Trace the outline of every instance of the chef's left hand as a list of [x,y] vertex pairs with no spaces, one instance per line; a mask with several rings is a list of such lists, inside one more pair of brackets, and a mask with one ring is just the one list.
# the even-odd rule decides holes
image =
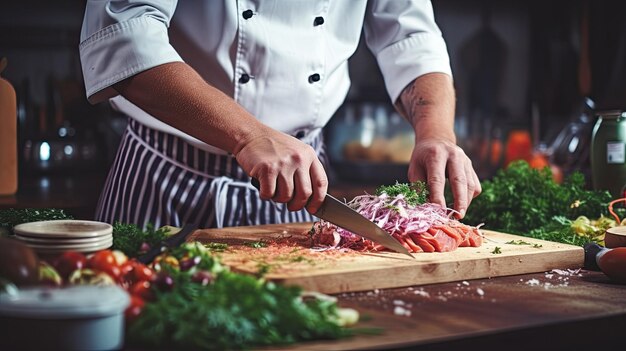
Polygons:
[[448,177],[454,200],[453,209],[458,212],[457,217],[462,219],[473,198],[479,195],[482,190],[479,179],[472,166],[471,161],[461,148],[448,140],[431,138],[422,140],[417,140],[410,160],[408,175],[409,181],[413,182],[418,180],[425,181],[428,185],[431,202],[446,206],[444,194],[445,182]]

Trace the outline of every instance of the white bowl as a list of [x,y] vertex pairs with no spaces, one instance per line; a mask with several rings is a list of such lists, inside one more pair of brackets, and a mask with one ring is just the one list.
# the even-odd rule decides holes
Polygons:
[[626,247],[626,226],[616,226],[606,230],[604,239],[605,247],[610,248],[622,247]]

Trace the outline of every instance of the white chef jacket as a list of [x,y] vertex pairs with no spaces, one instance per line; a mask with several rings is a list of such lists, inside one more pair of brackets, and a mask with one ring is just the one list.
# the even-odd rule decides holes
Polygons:
[[212,152],[224,153],[156,119],[116,93],[110,86],[140,72],[165,63],[184,61],[194,68],[207,82],[231,97],[255,117],[270,127],[298,137],[305,142],[314,138],[344,101],[350,85],[347,61],[356,49],[363,28],[367,45],[377,59],[391,101],[395,102],[404,87],[422,74],[440,72],[452,75],[446,45],[435,21],[431,3],[427,0],[183,0],[110,0],[87,0],[79,49],[87,96],[92,103],[109,99],[114,108],[152,128],[179,136],[196,146]]

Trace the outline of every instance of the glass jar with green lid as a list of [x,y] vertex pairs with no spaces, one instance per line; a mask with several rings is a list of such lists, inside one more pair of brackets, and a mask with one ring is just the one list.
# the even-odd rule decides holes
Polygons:
[[614,198],[621,198],[625,196],[624,192],[626,189],[626,111],[616,110],[597,112],[597,120],[593,129],[592,135],[591,158],[592,178],[593,188],[596,190],[608,190]]

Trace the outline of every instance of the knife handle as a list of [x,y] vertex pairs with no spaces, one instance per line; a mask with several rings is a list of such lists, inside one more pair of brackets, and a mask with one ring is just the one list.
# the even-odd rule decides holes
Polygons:
[[251,183],[256,189],[260,191],[260,183],[258,179],[254,177],[251,177]]

